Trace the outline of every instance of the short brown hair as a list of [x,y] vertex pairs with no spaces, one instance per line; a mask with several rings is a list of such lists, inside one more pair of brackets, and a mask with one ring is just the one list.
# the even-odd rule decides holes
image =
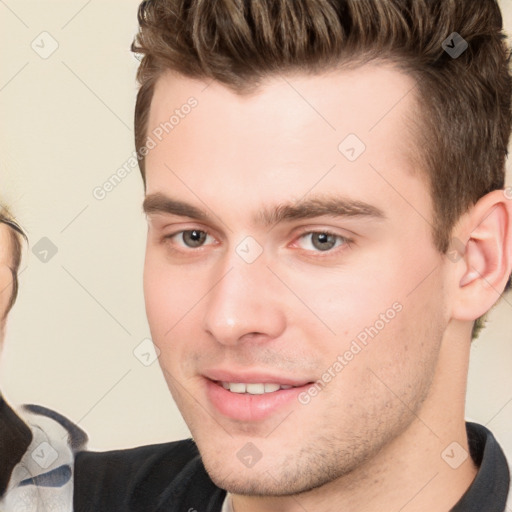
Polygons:
[[[140,28],[131,49],[142,57],[137,76],[140,85],[135,110],[135,144],[139,154],[146,141],[150,106],[156,81],[169,69],[192,78],[217,80],[239,94],[254,93],[266,77],[289,71],[313,73],[335,68],[343,64],[361,64],[375,60],[391,62],[415,79],[421,118],[416,128],[418,161],[428,178],[434,210],[433,240],[439,251],[445,254],[449,248],[451,232],[458,218],[488,192],[504,188],[506,159],[512,121],[511,105],[512,78],[510,70],[510,50],[505,41],[501,11],[496,0],[146,0],[139,5],[138,18]],[[469,48],[457,57],[445,50],[444,40],[453,46],[453,32],[465,40]],[[145,181],[144,159],[138,162]],[[474,336],[481,326],[480,319],[475,323]]]
[[21,261],[22,253],[22,239],[27,239],[26,235],[18,224],[14,220],[6,208],[0,205],[0,223],[6,224],[10,228],[11,248],[11,262],[10,267],[12,278],[12,291],[7,308],[4,314],[4,317],[10,311],[16,300],[18,292],[18,272]]

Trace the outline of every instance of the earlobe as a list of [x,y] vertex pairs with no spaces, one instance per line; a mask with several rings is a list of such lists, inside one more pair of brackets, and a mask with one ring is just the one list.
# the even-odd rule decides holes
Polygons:
[[468,240],[465,246],[465,251],[459,263],[463,269],[463,273],[458,278],[457,296],[454,305],[454,317],[463,320],[474,320],[488,312],[501,296],[512,271],[512,201],[508,200],[501,190],[496,190],[481,198],[470,210],[463,225],[463,232],[459,233],[459,238]]

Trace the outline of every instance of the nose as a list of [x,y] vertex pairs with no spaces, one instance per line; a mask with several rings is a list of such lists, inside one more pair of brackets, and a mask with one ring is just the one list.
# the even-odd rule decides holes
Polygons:
[[233,346],[250,340],[261,342],[270,340],[279,337],[286,327],[286,318],[283,300],[283,290],[279,286],[279,282],[267,267],[266,260],[262,257],[251,263],[245,262],[238,254],[234,253],[222,263],[221,272],[217,271],[210,291],[205,300],[205,309],[203,319],[203,327],[217,342],[227,346]]

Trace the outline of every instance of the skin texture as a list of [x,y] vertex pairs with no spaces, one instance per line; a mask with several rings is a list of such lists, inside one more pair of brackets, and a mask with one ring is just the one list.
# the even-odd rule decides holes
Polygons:
[[10,228],[4,224],[0,224],[0,348],[3,341],[5,330],[6,316],[6,312],[12,293],[12,276],[10,268],[12,264],[12,244],[9,230]]
[[[468,449],[464,421],[464,405],[472,321],[491,307],[511,270],[510,207],[499,190],[488,195],[462,218],[454,234],[468,246],[465,256],[454,262],[435,250],[431,234],[432,205],[424,177],[410,162],[414,143],[409,121],[419,115],[412,79],[382,63],[360,68],[311,76],[297,74],[270,78],[254,96],[239,97],[221,85],[168,74],[159,79],[151,108],[148,134],[193,95],[199,104],[146,156],[147,196],[160,193],[207,211],[212,218],[200,221],[163,212],[150,212],[144,278],[147,315],[163,374],[200,450],[206,469],[217,485],[232,492],[235,511],[381,511],[383,499],[387,510],[418,511],[450,509],[470,485],[477,471],[469,457],[454,471],[440,455],[454,441],[462,454]],[[260,421],[236,421],[221,414],[206,397],[204,373],[214,368],[270,373],[305,382],[319,381],[364,329],[375,324],[395,303],[401,308],[307,405],[294,401]],[[367,202],[383,212],[383,218],[325,216],[281,222],[270,227],[254,222],[257,214],[276,205],[326,195]],[[337,148],[352,132],[366,144],[366,151],[352,163]],[[261,246],[262,254],[249,265],[236,251],[237,246],[249,235]],[[328,231],[340,236],[332,250],[319,250],[310,233]],[[253,467],[246,467],[236,455],[250,441],[262,456]],[[199,248],[187,247],[179,231],[197,229],[209,234]]]

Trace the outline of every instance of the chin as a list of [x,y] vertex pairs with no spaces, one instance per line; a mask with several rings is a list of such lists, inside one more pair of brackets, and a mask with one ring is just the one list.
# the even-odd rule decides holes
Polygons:
[[252,496],[282,497],[300,494],[320,487],[333,480],[333,474],[307,471],[307,468],[300,468],[297,464],[289,463],[280,463],[274,459],[270,465],[262,460],[252,468],[247,468],[237,461],[228,465],[225,455],[223,459],[219,454],[202,455],[204,466],[212,481],[219,487],[233,494]]

